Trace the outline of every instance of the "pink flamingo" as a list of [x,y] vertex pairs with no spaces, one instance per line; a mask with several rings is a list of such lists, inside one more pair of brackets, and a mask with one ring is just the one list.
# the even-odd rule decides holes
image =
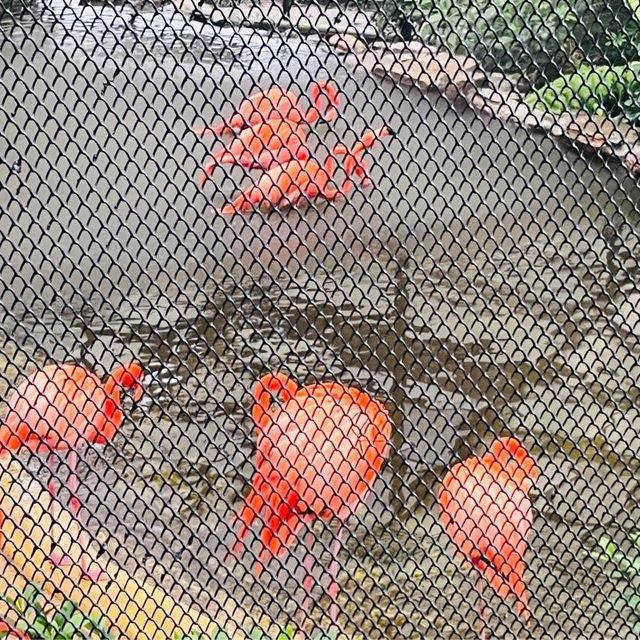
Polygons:
[[278,119],[258,124],[242,130],[238,135],[227,147],[216,152],[211,159],[204,167],[204,172],[200,182],[202,187],[218,165],[226,163],[236,163],[248,169],[262,169],[266,171],[275,166],[286,163],[294,159],[308,160],[310,155],[306,146],[307,134],[304,124]]
[[[367,173],[368,165],[359,156],[378,140],[393,133],[387,126],[378,129],[366,131],[350,152],[343,144],[338,144],[323,164],[312,158],[301,160],[296,159],[282,165],[277,165],[263,175],[242,193],[220,209],[219,214],[230,215],[249,212],[256,209],[266,213],[278,207],[292,207],[305,198],[312,200],[321,197],[330,201],[343,196],[355,186],[351,177],[354,173],[363,179],[363,186],[371,183]],[[344,167],[346,178],[339,189],[334,185],[334,178],[337,167],[337,160],[335,155],[345,155]]]
[[[472,457],[453,466],[444,477],[439,494],[442,521],[445,529],[459,551],[478,572],[477,590],[481,596],[483,575],[498,595],[505,599],[511,595],[516,597],[516,610],[527,625],[531,618],[526,587],[524,580],[525,564],[524,557],[533,520],[532,509],[528,494],[541,474],[539,469],[522,444],[516,438],[506,437],[495,440],[488,453],[482,457]],[[484,640],[487,626],[485,609],[482,605],[479,612],[482,628],[480,636]]]
[[[310,90],[312,106],[308,112],[303,111],[298,98],[294,93],[275,86],[265,91],[261,91],[248,97],[241,102],[237,110],[228,120],[211,127],[204,127],[193,129],[197,136],[210,132],[218,135],[232,134],[246,127],[263,123],[269,120],[281,119],[297,123],[313,124],[323,118],[327,122],[334,120],[338,114],[336,107],[340,106],[340,99],[335,85],[329,81],[317,81],[312,84]],[[321,111],[323,97],[327,98],[326,110]]]
[[[342,523],[365,501],[387,455],[392,426],[386,408],[363,391],[328,382],[301,388],[283,373],[268,374],[259,380],[254,390],[253,418],[257,428],[256,468],[250,492],[236,519],[241,524],[233,551],[238,554],[242,549],[250,527],[258,515],[264,524],[260,536],[262,550],[255,569],[256,577],[260,578],[265,564],[270,558],[283,556],[292,545],[303,525],[318,519],[328,522],[335,517]],[[331,619],[335,624],[338,613],[338,556],[342,542],[343,523],[332,542],[332,561],[328,570],[333,580],[328,591],[333,601],[330,610]],[[311,527],[308,532],[304,587],[307,594],[303,608],[308,612],[311,595],[313,558],[311,554],[314,539]],[[281,406],[272,406],[272,394],[278,394]]]
[[[78,449],[87,444],[102,445],[112,440],[124,419],[121,407],[121,395],[124,388],[137,402],[143,394],[141,383],[144,376],[142,367],[135,362],[116,368],[103,385],[98,377],[81,367],[71,364],[51,364],[31,375],[16,388],[9,400],[4,423],[0,427],[0,449],[4,454],[25,448],[37,454],[46,454],[51,474],[48,488],[53,498],[57,493],[55,477],[60,452],[64,452],[70,471],[67,484],[71,499],[70,504],[72,513],[79,521],[80,503],[77,497],[78,479],[76,473]],[[101,570],[89,569],[87,558],[84,553],[81,557],[81,566],[84,576],[93,581],[109,578]],[[73,565],[72,559],[55,548],[49,558],[57,567]]]

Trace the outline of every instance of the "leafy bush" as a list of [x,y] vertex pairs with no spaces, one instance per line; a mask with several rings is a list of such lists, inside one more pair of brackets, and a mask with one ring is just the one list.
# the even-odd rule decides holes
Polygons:
[[[294,640],[296,633],[295,625],[289,624],[275,638],[271,638],[259,627],[255,626],[247,632],[247,640]],[[195,631],[186,636],[180,632],[174,633],[173,640],[208,640],[211,638],[203,634],[199,631]],[[223,630],[219,630],[210,640],[228,640],[228,636]],[[323,635],[317,640],[334,640],[331,635]]]
[[457,53],[471,53],[488,72],[495,69],[525,76],[531,80],[550,81],[571,65],[587,61],[593,64],[625,64],[636,57],[640,38],[639,28],[628,0],[417,0],[386,0],[385,13],[391,16],[398,15],[398,7],[419,27],[424,38],[433,45],[444,44]]
[[173,635],[173,640],[230,640],[228,635],[223,629],[218,629],[213,636],[209,636],[203,633],[199,630],[192,631],[189,635],[185,636],[182,632],[175,632]]
[[584,110],[593,115],[623,116],[633,124],[640,119],[640,61],[626,66],[599,66],[581,65],[576,72],[566,76],[561,76],[543,87],[528,94],[525,100],[531,107],[546,108],[553,112],[558,113],[569,110]]
[[45,608],[46,600],[41,590],[38,586],[31,584],[26,587],[23,593],[14,599],[0,596],[21,619],[13,625],[5,618],[5,630],[0,632],[0,638],[5,638],[17,635],[35,640],[113,640],[114,636],[108,629],[101,618],[87,615],[79,609],[75,603],[69,600],[65,601],[57,611],[47,612]]
[[603,536],[599,541],[599,549],[591,554],[604,568],[609,577],[619,582],[619,591],[622,596],[610,603],[610,607],[629,617],[629,622],[635,634],[640,636],[640,532],[636,532],[629,535],[634,547],[633,556],[626,556],[608,536]]

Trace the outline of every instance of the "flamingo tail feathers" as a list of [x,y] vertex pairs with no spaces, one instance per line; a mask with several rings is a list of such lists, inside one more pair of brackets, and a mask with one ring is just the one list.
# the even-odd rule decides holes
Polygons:
[[283,556],[292,545],[304,524],[303,516],[289,508],[281,508],[268,519],[261,535],[262,549],[256,567],[256,578],[259,579],[265,567],[271,558]]
[[491,564],[483,570],[490,584],[499,596],[505,599],[512,595],[516,597],[516,610],[526,624],[531,618],[531,614],[527,589],[524,581],[525,563],[521,556],[512,545],[506,541],[499,553],[490,547],[485,550],[484,554]]

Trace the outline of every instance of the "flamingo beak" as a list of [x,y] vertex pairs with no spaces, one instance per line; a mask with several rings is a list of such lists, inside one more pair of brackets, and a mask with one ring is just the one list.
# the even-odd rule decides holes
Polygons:
[[212,174],[217,164],[214,160],[210,160],[203,168],[203,172],[199,180],[201,189],[203,187]]
[[136,384],[134,387],[131,395],[132,395],[133,402],[136,403],[140,401],[144,393],[144,392],[143,388],[141,384]]

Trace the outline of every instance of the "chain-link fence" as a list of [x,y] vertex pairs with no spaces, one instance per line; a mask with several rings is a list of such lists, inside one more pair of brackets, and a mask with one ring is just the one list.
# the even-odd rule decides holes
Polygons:
[[210,3],[206,0],[0,0],[0,523],[0,637],[41,639],[318,638],[632,638],[640,636],[639,387],[639,203],[640,15],[636,0],[490,0],[371,0],[362,4],[279,2]]

